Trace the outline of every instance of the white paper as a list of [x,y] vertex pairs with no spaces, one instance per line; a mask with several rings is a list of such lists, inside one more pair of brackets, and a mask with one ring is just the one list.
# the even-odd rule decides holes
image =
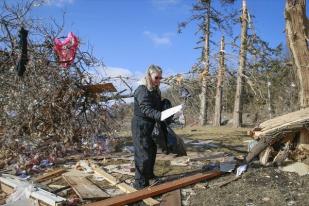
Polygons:
[[161,121],[163,121],[169,117],[175,114],[176,114],[176,113],[181,111],[183,106],[181,105],[179,105],[168,109],[161,112]]

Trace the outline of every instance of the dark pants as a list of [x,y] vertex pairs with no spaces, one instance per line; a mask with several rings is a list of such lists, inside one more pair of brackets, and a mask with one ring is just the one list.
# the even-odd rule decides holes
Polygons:
[[154,178],[154,166],[156,157],[157,147],[155,143],[152,138],[152,130],[153,132],[155,121],[146,120],[140,117],[134,116],[132,120],[132,132],[134,148],[135,172],[135,181],[134,186],[136,189],[140,189],[149,186],[149,179]]

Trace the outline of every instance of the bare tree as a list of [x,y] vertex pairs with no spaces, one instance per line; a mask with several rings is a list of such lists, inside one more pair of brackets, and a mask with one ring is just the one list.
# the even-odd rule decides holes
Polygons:
[[243,76],[246,64],[247,43],[247,39],[248,19],[248,13],[247,11],[246,0],[242,0],[242,14],[241,21],[242,25],[241,38],[241,44],[239,62],[239,66],[237,79],[237,83],[236,90],[234,107],[233,120],[233,126],[236,127],[240,127],[242,123],[242,110],[243,106],[242,104],[243,84]]
[[[198,21],[198,32],[202,32],[202,36],[198,42],[199,43],[203,42],[203,46],[198,48],[202,48],[202,54],[200,59],[199,57],[199,63],[202,68],[199,68],[201,82],[200,104],[199,121],[200,125],[206,125],[207,121],[207,116],[208,107],[207,102],[208,102],[207,98],[209,92],[208,90],[210,75],[209,76],[211,66],[210,59],[210,42],[211,31],[220,30],[221,32],[225,32],[231,35],[232,31],[231,26],[231,22],[235,21],[235,14],[234,10],[230,11],[225,10],[225,14],[214,8],[211,4],[211,0],[197,0],[197,4],[193,5],[193,11],[197,13],[192,16],[189,21],[190,22],[194,20]],[[234,3],[234,0],[221,0],[220,2],[222,6],[221,8],[224,8],[224,6],[229,4]],[[180,28],[185,27],[188,22],[182,22],[179,26]]]
[[209,32],[210,24],[210,10],[211,0],[209,0],[205,2],[206,8],[205,20],[204,25],[204,39],[203,56],[202,56],[204,65],[204,69],[201,76],[202,80],[202,85],[200,97],[200,114],[199,118],[200,122],[200,125],[205,125],[207,122],[207,77],[209,73],[209,42],[210,30]]
[[295,65],[299,82],[299,96],[300,104],[301,108],[305,108],[309,106],[309,50],[308,46],[309,36],[309,21],[306,16],[306,0],[286,0],[285,12],[286,28],[286,32],[287,40]]
[[216,100],[215,98],[215,111],[213,123],[214,126],[220,126],[221,124],[222,103],[222,94],[223,90],[222,90],[224,74],[225,69],[224,56],[224,35],[221,39],[221,43],[219,55],[219,67],[217,77]]

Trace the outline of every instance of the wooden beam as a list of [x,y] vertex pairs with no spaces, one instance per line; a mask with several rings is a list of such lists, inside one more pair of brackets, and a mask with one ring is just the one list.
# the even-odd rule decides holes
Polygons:
[[49,185],[60,180],[61,178],[62,180],[62,176],[57,176],[59,177],[53,177],[47,180],[44,180],[46,181],[39,183],[42,185],[48,186]]
[[55,177],[59,176],[67,171],[63,169],[57,169],[52,171],[51,171],[44,174],[38,177],[34,180],[35,182],[40,183]]
[[[111,184],[116,186],[122,191],[126,193],[132,193],[137,191],[136,189],[130,186],[125,183],[119,183],[117,179],[108,173],[106,172],[95,164],[94,163],[90,163],[91,167],[96,174],[101,176]],[[151,206],[155,205],[159,205],[160,201],[159,203],[157,200],[150,198],[148,198],[143,200],[146,204]]]
[[179,206],[183,205],[181,203],[181,196],[180,189],[176,190],[175,190],[167,193],[163,195],[162,200],[160,204],[160,206]]
[[104,84],[88,85],[83,85],[82,88],[83,89],[87,92],[94,93],[111,92],[117,92],[117,91],[113,84],[111,83],[102,83]]
[[2,182],[0,183],[1,191],[7,194],[10,194],[14,192],[14,188],[13,188]]
[[105,200],[88,204],[85,206],[116,206],[123,205],[136,202],[138,201],[146,198],[156,196],[177,189],[205,180],[211,179],[215,177],[217,177],[221,175],[221,171],[211,171],[213,172],[204,173],[200,173],[174,181],[164,183],[160,185],[145,188],[141,190],[131,193],[120,196],[113,197]]
[[267,148],[263,150],[259,155],[259,160],[261,165],[267,166],[269,163],[269,159],[271,155],[272,150],[273,150],[272,146],[267,146],[269,147],[265,147]]
[[64,180],[70,185],[79,197],[83,200],[89,200],[93,199],[100,200],[105,199],[110,197],[109,195],[102,190],[87,179],[86,177],[63,175]]

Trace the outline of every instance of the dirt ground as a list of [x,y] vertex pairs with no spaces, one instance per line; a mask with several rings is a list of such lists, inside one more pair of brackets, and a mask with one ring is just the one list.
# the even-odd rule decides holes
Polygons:
[[209,182],[209,188],[201,190],[201,189],[196,190],[196,195],[191,198],[191,205],[212,205],[221,206],[244,205],[248,206],[261,205],[276,205],[280,206],[287,205],[289,206],[294,205],[301,206],[309,205],[308,193],[309,191],[309,175],[301,177],[294,173],[281,172],[277,167],[261,167],[257,165],[252,165],[249,169],[241,178],[225,186],[221,187],[211,186],[230,178],[232,175],[225,176]]
[[[309,191],[309,175],[301,176],[295,173],[284,172],[274,166],[264,167],[258,164],[258,161],[254,161],[249,167],[247,172],[243,174],[241,178],[221,187],[218,186],[221,183],[235,177],[233,173],[205,182],[206,187],[202,188],[194,186],[192,187],[193,191],[190,195],[182,196],[183,205],[214,205],[218,206],[241,205],[251,206],[258,205],[309,205],[309,200],[307,195]],[[199,152],[213,153],[214,152],[224,152],[225,154],[237,157],[244,157],[247,152],[247,145],[250,138],[246,134],[247,128],[235,129],[228,127],[213,128],[213,127],[190,127],[182,129],[176,129],[177,134],[186,139],[209,140],[218,147],[199,149]],[[190,151],[196,151],[194,148],[186,147]],[[156,164],[157,168],[159,163]],[[307,158],[306,162],[309,162]]]

